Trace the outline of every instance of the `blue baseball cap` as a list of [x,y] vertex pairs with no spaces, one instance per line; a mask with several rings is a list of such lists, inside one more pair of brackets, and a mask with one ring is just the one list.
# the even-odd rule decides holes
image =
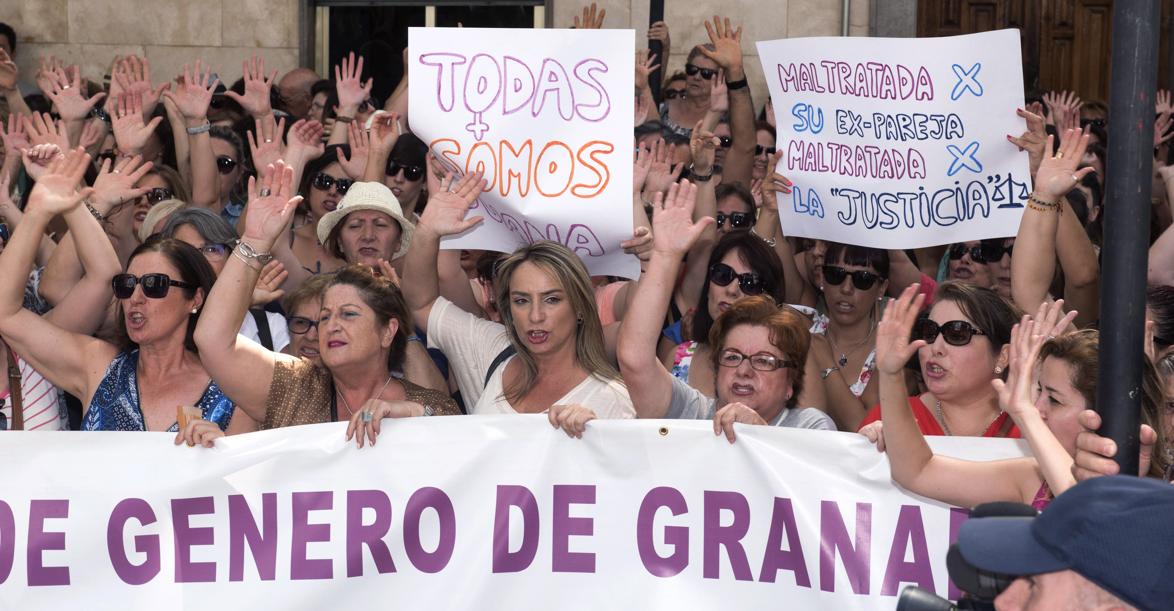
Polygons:
[[1174,608],[1174,486],[1164,481],[1124,476],[1097,478],[1080,483],[1058,497],[1036,518],[994,517],[968,520],[961,528],[958,542],[963,558],[980,569],[1012,575],[1031,575],[1071,569],[1126,602],[1145,611]]

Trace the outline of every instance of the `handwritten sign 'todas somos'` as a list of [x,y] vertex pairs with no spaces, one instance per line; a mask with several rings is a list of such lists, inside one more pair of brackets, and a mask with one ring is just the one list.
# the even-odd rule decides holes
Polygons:
[[411,28],[410,33],[410,124],[438,158],[459,174],[482,170],[489,185],[469,214],[482,216],[487,220],[467,234],[445,242],[445,247],[511,251],[521,245],[544,239],[558,241],[578,253],[592,273],[636,277],[639,263],[618,246],[632,235],[631,195],[633,148],[634,35],[630,30],[544,30]]
[[787,234],[883,248],[908,248],[1015,235],[1030,188],[1028,157],[1005,139],[1008,134],[1019,135],[1026,127],[1014,111],[1024,103],[1019,34],[1015,29],[971,35],[928,39],[812,38],[759,42],[758,48],[776,113],[779,149],[783,154],[777,170],[795,182],[790,201],[780,200],[780,219]]

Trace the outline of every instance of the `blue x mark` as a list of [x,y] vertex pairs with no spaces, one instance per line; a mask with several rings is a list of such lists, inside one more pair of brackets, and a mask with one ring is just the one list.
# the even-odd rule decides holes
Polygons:
[[973,141],[961,150],[956,146],[951,144],[946,146],[947,150],[954,158],[949,167],[947,172],[948,176],[953,176],[959,171],[964,168],[976,173],[981,173],[983,169],[981,162],[975,157],[978,151],[980,146],[978,141]]
[[951,93],[951,100],[956,101],[968,90],[977,97],[981,97],[984,91],[982,84],[978,82],[976,77],[981,69],[981,63],[976,62],[968,69],[964,69],[960,64],[952,64],[953,73],[958,77],[958,81],[954,86]]

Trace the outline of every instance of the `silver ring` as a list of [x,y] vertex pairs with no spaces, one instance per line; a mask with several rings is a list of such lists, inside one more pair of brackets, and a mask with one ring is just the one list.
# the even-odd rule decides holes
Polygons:
[[66,90],[71,88],[71,86],[67,84],[67,85],[62,86],[61,90]]
[[112,169],[111,172],[114,174],[120,174],[120,170],[116,169]]
[[265,143],[272,143],[273,141],[272,139],[268,138],[266,140],[265,138]]
[[373,421],[374,416],[372,412],[368,410],[364,410],[361,414],[361,421],[365,423],[369,423]]
[[260,197],[267,197],[271,195],[271,191],[268,187],[264,187],[260,189],[259,194]]

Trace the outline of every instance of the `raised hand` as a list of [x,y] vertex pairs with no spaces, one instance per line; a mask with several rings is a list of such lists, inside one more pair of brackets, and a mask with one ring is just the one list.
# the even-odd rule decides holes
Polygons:
[[652,153],[647,144],[642,142],[637,147],[634,161],[633,172],[633,196],[639,195],[643,190],[652,162]]
[[94,183],[92,199],[93,205],[103,214],[113,210],[118,206],[131,202],[150,191],[149,187],[135,187],[141,178],[153,168],[153,162],[143,162],[139,155],[128,158],[122,158],[112,165],[110,160],[104,160]]
[[1035,383],[1035,366],[1041,348],[1046,340],[1045,336],[1037,334],[1036,323],[1027,314],[1012,328],[1008,369],[1008,377],[1006,382],[997,378],[991,381],[998,396],[1000,408],[1011,416],[1017,424],[1023,422],[1023,417],[1037,410],[1032,393]]
[[692,131],[690,141],[690,148],[692,160],[692,172],[703,176],[712,173],[715,160],[716,149],[720,144],[720,139],[703,127],[704,120],[697,123]]
[[[77,186],[81,183],[91,159],[80,147],[65,154],[57,154],[29,194],[26,210],[37,210],[52,216],[65,213],[78,205],[92,193],[92,189],[77,190]],[[25,157],[28,158],[29,152],[25,151]]]
[[632,238],[622,241],[620,244],[621,249],[627,254],[635,256],[642,262],[646,263],[650,259],[653,243],[653,237],[649,227],[639,226],[634,231]]
[[335,66],[336,88],[338,103],[336,110],[339,116],[348,116],[353,118],[360,105],[369,98],[374,79],[368,78],[365,83],[361,81],[364,59],[361,55],[356,61],[354,52],[350,52],[348,56],[343,58],[340,65]]
[[653,150],[652,160],[643,191],[651,193],[666,191],[679,177],[684,167],[684,162],[673,164],[671,156],[671,147],[661,140],[657,140]]
[[55,122],[49,114],[33,112],[31,116],[24,120],[24,128],[32,145],[47,144],[56,145],[62,152],[70,149],[68,133],[63,122]]
[[[465,216],[473,203],[482,193],[486,186],[481,172],[473,172],[462,177],[449,186],[449,178],[438,179],[430,176],[430,183],[436,183],[439,188],[435,190],[429,187],[429,198],[417,228],[425,228],[442,237],[448,235],[460,234],[474,227],[483,221],[483,216],[476,216],[466,219]],[[435,171],[429,153],[428,173],[433,176]]]
[[4,49],[0,49],[0,89],[5,90],[10,90],[15,89],[19,74],[19,70],[16,64]]
[[3,143],[6,155],[19,155],[21,150],[29,148],[32,144],[25,129],[27,119],[24,115],[17,113],[11,113],[8,118],[7,125],[0,121],[0,139]]
[[302,119],[294,123],[287,135],[287,142],[284,154],[285,161],[292,164],[296,160],[302,163],[307,163],[320,157],[325,153],[325,145],[322,139],[323,130],[322,124],[315,120]]
[[339,163],[347,175],[354,180],[362,180],[370,148],[370,138],[366,129],[358,125],[358,122],[353,122],[348,125],[350,155],[346,156],[340,149]]
[[[1076,129],[1070,129],[1061,139],[1061,147],[1054,156],[1045,156],[1036,174],[1035,183],[1035,191],[1044,197],[1046,203],[1055,203],[1072,189],[1079,180],[1094,170],[1091,166],[1077,170],[1089,142],[1089,135]],[[1053,149],[1053,137],[1048,135],[1045,147],[1046,152]]]
[[389,112],[378,115],[373,121],[372,127],[367,136],[369,147],[369,155],[388,157],[402,133],[403,133],[399,113]]
[[778,193],[788,194],[792,192],[793,183],[777,171],[778,163],[784,153],[781,150],[767,156],[767,174],[763,180],[762,187],[762,205],[764,209],[778,211]]
[[657,58],[655,54],[651,54],[647,48],[637,50],[635,64],[635,83],[637,91],[642,92],[649,89],[649,83],[651,74],[661,65],[655,62]]
[[253,288],[251,302],[253,307],[259,307],[279,300],[286,294],[281,287],[288,277],[288,273],[282,263],[278,259],[273,259],[263,267],[257,283]]
[[294,194],[293,177],[293,168],[279,161],[265,171],[263,178],[250,177],[248,184],[248,201],[243,238],[259,242],[266,251],[285,229],[302,197]]
[[885,308],[883,318],[877,327],[876,350],[876,366],[881,373],[891,375],[900,375],[906,364],[926,342],[921,339],[910,341],[911,333],[925,299],[925,295],[919,292],[919,284],[915,283],[905,289],[897,300]]
[[254,117],[254,130],[248,132],[247,137],[254,166],[259,174],[282,158],[283,147],[282,138],[284,132],[285,116],[275,122],[273,113]]
[[64,69],[64,64],[59,59],[52,55],[40,57],[40,66],[35,76],[35,81],[39,89],[43,92],[47,92],[51,82],[55,82],[58,78],[58,70]]
[[183,73],[176,78],[177,86],[174,92],[170,91],[163,92],[163,96],[172,102],[189,123],[205,121],[213,93],[220,79],[212,77],[210,67],[205,67],[200,60],[196,60],[194,70],[187,63],[183,67]]
[[69,79],[64,71],[59,71],[56,78],[47,82],[49,87],[45,94],[57,108],[58,113],[62,120],[67,121],[81,120],[88,116],[96,104],[104,98],[107,94],[100,92],[89,98],[84,97],[85,90],[81,82],[80,71],[74,73],[73,78]]
[[553,428],[563,430],[569,438],[581,439],[588,421],[596,419],[596,414],[592,409],[581,405],[560,405],[552,405],[547,413],[549,421]]
[[162,94],[172,87],[170,83],[164,82],[157,88],[152,86],[149,60],[133,55],[126,57],[117,65],[113,74],[113,80],[117,82],[121,92],[139,95],[142,100],[142,108],[144,120],[152,116]]
[[671,41],[670,32],[665,21],[657,21],[651,25],[647,33],[647,39],[650,41],[658,41],[662,43],[662,48],[666,49],[671,46]]
[[743,62],[741,43],[742,28],[733,29],[728,18],[723,19],[715,15],[712,20],[705,22],[706,31],[715,50],[711,51],[703,47],[698,47],[704,55],[729,72],[736,69],[739,74],[742,68]]
[[708,226],[716,222],[714,218],[707,216],[694,221],[693,215],[696,198],[697,187],[685,179],[678,184],[674,184],[669,187],[667,195],[658,192],[654,195],[652,221],[653,243],[652,247],[653,251],[678,260],[694,245]]
[[244,95],[231,91],[224,92],[226,96],[234,100],[254,118],[272,114],[270,95],[272,85],[277,75],[277,70],[273,71],[271,75],[266,75],[264,59],[254,54],[250,59],[243,62]]
[[109,132],[108,127],[105,122],[96,118],[85,122],[82,132],[79,139],[79,145],[83,147],[92,157],[96,155],[100,146],[104,141]]
[[[1076,436],[1076,452],[1072,469],[1072,474],[1078,482],[1096,477],[1116,475],[1120,472],[1120,467],[1114,459],[1118,449],[1116,443],[1111,439],[1100,436],[1095,432],[1101,428],[1102,422],[1100,415],[1095,411],[1088,409],[1079,414],[1077,420],[1085,430]],[[1153,428],[1144,423],[1140,425],[1139,438],[1139,476],[1145,476],[1149,471],[1158,436]]]
[[123,93],[118,96],[118,101],[112,121],[112,127],[115,141],[121,152],[135,154],[141,153],[146,143],[158,125],[162,121],[162,117],[155,117],[148,124],[144,124],[142,108],[142,100],[140,95],[136,94]]
[[582,10],[582,18],[577,15],[573,16],[573,29],[602,29],[606,13],[606,9],[598,10],[595,1],[588,6],[584,6]]
[[721,114],[729,111],[729,107],[728,88],[726,82],[724,69],[719,69],[716,77],[710,81],[710,105],[709,112]]
[[37,181],[47,172],[50,164],[57,156],[61,154],[61,149],[56,144],[42,143],[22,151],[23,157],[23,163],[25,171],[33,181]]
[[1171,129],[1174,124],[1174,115],[1164,114],[1156,118],[1153,129],[1153,146],[1156,147],[1169,140],[1174,137],[1174,133]]
[[1047,136],[1044,117],[1028,109],[1017,109],[1017,115],[1025,119],[1027,130],[1019,138],[1007,134],[1008,141],[1018,146],[1021,151],[1026,150],[1029,154],[1029,162],[1031,174],[1035,175],[1044,156]]
[[1172,98],[1170,90],[1159,90],[1156,92],[1155,105],[1155,113],[1159,115],[1165,115],[1174,114],[1174,104],[1172,104]]

